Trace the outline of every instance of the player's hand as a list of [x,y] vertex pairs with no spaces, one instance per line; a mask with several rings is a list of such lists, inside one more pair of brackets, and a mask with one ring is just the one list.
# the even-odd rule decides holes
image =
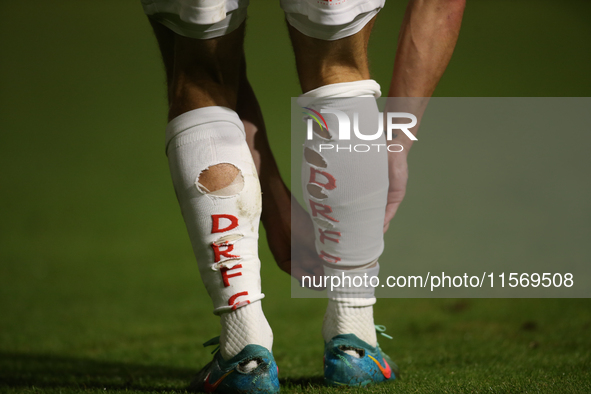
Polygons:
[[[402,152],[395,149],[388,153],[388,169],[389,185],[383,230],[384,234],[388,230],[390,222],[394,217],[405,196],[408,178],[408,166],[407,159],[409,151],[414,142],[406,135],[402,133],[398,133],[398,135],[394,135],[391,143],[402,147]],[[421,122],[422,117],[428,103],[429,99],[422,97],[388,97],[386,104],[386,108],[383,113],[394,112],[404,112],[414,114],[417,118],[417,124],[408,130],[416,136]],[[407,120],[401,120],[401,123],[407,123]]]
[[408,177],[408,170],[407,157],[408,149],[402,152],[392,153],[388,153],[388,163],[389,185],[383,230],[384,234],[388,230],[390,222],[395,215],[405,195]]

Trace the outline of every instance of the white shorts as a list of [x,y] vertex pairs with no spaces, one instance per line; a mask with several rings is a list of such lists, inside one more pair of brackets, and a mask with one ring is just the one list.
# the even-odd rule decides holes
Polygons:
[[162,24],[178,34],[186,37],[200,39],[208,39],[222,36],[228,34],[240,26],[246,18],[249,0],[141,0],[144,11],[150,18]]
[[[150,18],[166,26],[176,33],[190,38],[207,39],[222,36],[228,34],[237,28],[246,19],[249,0],[141,0],[144,11]],[[385,0],[281,0],[280,4],[285,13],[288,23],[307,36],[324,40],[335,40],[352,35],[360,31],[379,11],[384,6]]]

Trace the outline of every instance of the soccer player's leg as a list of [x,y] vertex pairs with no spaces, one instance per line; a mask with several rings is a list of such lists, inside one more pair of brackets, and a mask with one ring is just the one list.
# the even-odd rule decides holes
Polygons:
[[[379,269],[378,259],[383,249],[383,226],[388,186],[388,169],[385,148],[381,153],[354,157],[334,149],[322,150],[321,144],[338,144],[335,133],[338,129],[335,116],[326,114],[327,127],[314,129],[313,138],[305,143],[302,180],[304,193],[314,222],[317,252],[323,260],[326,275],[352,278],[377,276]],[[326,14],[338,10],[338,6],[315,13],[308,8],[309,15],[302,15],[295,1],[283,0],[282,5],[285,11],[303,93],[298,102],[303,106],[318,112],[322,110],[363,113],[360,127],[375,131],[378,126],[379,112],[375,100],[380,94],[380,86],[370,78],[367,54],[367,47],[374,19],[383,2],[376,1],[373,9],[362,9],[373,2],[357,2],[362,7],[352,15],[345,15],[348,11],[325,18]],[[362,288],[340,287],[330,293],[323,326],[323,335],[325,343],[325,382],[335,385],[363,385],[392,380],[397,376],[396,367],[378,346],[373,316],[373,306],[376,301],[373,287]],[[352,134],[350,144],[357,142]]]
[[244,64],[243,46],[245,9],[231,10],[225,17],[213,24],[198,24],[200,15],[195,15],[191,22],[186,22],[174,13],[153,13],[145,3],[143,7],[149,16],[160,47],[166,69],[169,103],[169,123],[166,130],[166,149],[173,183],[197,261],[202,280],[213,302],[214,312],[220,316],[222,329],[220,336],[207,344],[220,344],[220,349],[209,364],[197,375],[192,384],[192,390],[209,392],[216,388],[224,392],[278,392],[277,368],[271,352],[274,336],[261,308],[260,263],[257,250],[259,221],[261,213],[261,191],[255,164],[247,143],[244,125],[236,111]]

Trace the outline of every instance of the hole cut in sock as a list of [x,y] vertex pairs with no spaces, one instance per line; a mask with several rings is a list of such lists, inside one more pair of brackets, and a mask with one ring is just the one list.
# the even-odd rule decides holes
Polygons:
[[325,199],[328,197],[326,193],[324,193],[323,188],[317,185],[313,184],[308,184],[307,187],[308,193],[312,196],[318,199]]
[[[240,193],[244,187],[244,179],[240,170],[233,165],[228,163],[221,163],[209,167],[200,173],[198,178],[195,183],[198,190],[204,194],[221,197],[229,197]],[[223,178],[228,178],[232,173],[236,173],[236,174],[232,181],[224,186],[219,186],[224,184]],[[215,189],[213,191],[209,189]]]
[[211,195],[223,197],[229,197],[238,194],[243,189],[244,185],[244,180],[242,175],[238,174],[231,184],[223,188],[213,192],[208,193]]
[[304,157],[306,162],[314,165],[321,168],[327,168],[327,163],[323,156],[321,155],[317,152],[310,148],[306,147],[305,146],[304,153]]

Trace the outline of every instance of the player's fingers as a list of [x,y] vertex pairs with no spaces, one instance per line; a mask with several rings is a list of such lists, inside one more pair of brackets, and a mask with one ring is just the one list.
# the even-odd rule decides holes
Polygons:
[[393,219],[400,204],[400,202],[395,202],[397,203],[391,203],[386,206],[386,211],[384,221],[384,226],[383,231],[384,233],[388,230],[390,221]]
[[[323,283],[322,280],[324,273],[321,263],[315,264],[311,266],[307,266],[303,267],[302,265],[297,263],[293,264],[291,260],[288,260],[277,263],[280,269],[288,274],[292,276],[302,285],[304,275],[305,276],[311,278],[311,283]],[[307,287],[319,291],[324,289],[324,286],[318,287],[311,286],[313,287],[305,286]],[[316,281],[313,281],[315,277]]]

